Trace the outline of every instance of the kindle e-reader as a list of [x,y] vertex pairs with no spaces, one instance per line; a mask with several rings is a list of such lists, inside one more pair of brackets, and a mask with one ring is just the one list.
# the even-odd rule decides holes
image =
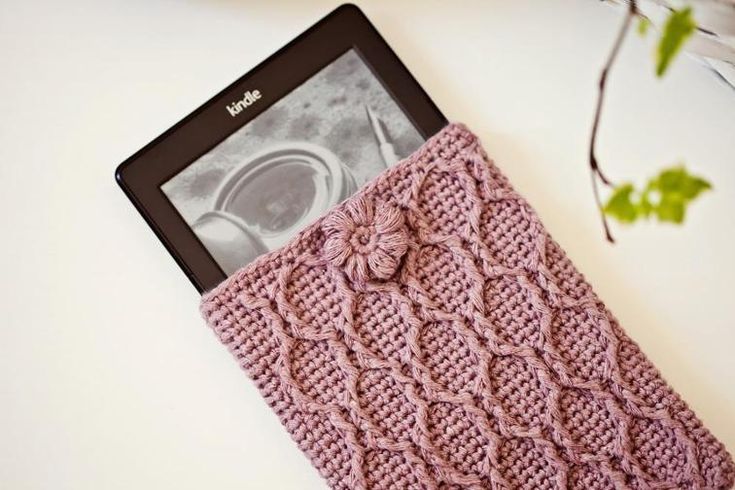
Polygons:
[[199,291],[206,291],[260,255],[280,247],[304,227],[356,191],[363,184],[410,153],[447,124],[447,120],[358,7],[342,5],[121,164],[116,171],[116,180]]

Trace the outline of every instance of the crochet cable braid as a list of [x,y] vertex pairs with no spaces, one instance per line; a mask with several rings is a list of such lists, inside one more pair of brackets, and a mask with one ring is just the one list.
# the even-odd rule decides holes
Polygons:
[[731,457],[672,389],[621,327],[542,225],[536,214],[486,156],[476,137],[462,125],[452,123],[407,159],[384,173],[351,198],[308,227],[286,246],[247,265],[202,299],[202,312],[208,323],[258,387],[293,438],[333,489],[493,489],[731,488],[735,474]]

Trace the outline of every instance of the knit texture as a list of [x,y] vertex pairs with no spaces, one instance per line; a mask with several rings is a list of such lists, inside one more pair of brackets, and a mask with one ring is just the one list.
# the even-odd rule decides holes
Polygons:
[[461,125],[452,123],[408,158],[384,173],[358,193],[306,229],[282,249],[263,256],[235,274],[203,298],[202,311],[207,322],[248,373],[294,439],[333,489],[492,489],[731,488],[734,476],[732,459],[622,329],[540,222],[536,214],[487,157],[474,135]]

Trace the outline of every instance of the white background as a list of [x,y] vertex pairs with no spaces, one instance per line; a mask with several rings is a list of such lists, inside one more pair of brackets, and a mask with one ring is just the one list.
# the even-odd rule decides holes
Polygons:
[[[198,295],[113,181],[116,165],[329,11],[336,2],[238,2],[233,0],[20,2],[5,0],[0,5],[0,200],[2,235],[0,250],[0,487],[10,489],[82,489],[321,488],[325,487],[223,347],[205,327],[198,314]],[[604,243],[592,200],[585,157],[598,72],[620,21],[620,12],[595,0],[514,2],[481,0],[476,2],[418,1],[359,3],[450,120],[462,120],[481,136],[489,152],[538,211],[545,223],[631,334],[720,439],[735,450],[735,354],[733,237],[735,230],[735,93],[690,59],[680,58],[664,81],[653,78],[652,43],[630,36],[612,78],[599,149],[604,169],[616,179],[640,179],[681,159],[714,182],[717,189],[697,202],[683,228],[650,224],[617,231],[619,245]]]

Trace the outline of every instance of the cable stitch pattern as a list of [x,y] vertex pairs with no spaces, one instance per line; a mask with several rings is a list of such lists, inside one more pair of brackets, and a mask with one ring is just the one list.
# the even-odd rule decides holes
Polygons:
[[290,244],[241,269],[203,299],[202,314],[218,336],[240,362],[301,448],[333,489],[489,489],[731,488],[735,472],[727,450],[706,429],[623,330],[544,228],[533,211],[488,158],[474,135],[461,125],[452,123],[402,163],[388,171],[298,235]]

